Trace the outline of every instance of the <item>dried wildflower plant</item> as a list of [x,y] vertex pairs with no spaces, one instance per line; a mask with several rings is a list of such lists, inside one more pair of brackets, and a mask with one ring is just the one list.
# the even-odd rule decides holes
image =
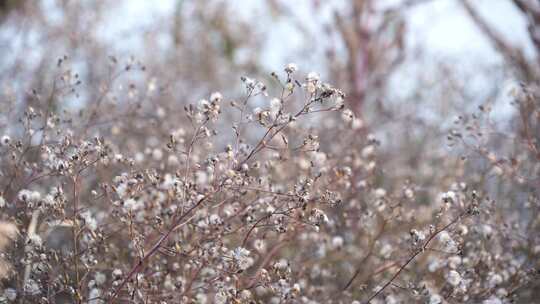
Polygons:
[[[59,63],[60,73],[48,98],[36,92],[32,97],[47,105],[43,109],[25,108],[12,129],[5,128],[0,143],[1,172],[0,275],[4,292],[0,296],[6,302],[75,303],[399,303],[411,302],[436,303],[501,303],[512,300],[537,281],[540,240],[535,236],[540,224],[537,179],[539,167],[538,145],[530,130],[538,127],[538,98],[531,92],[516,93],[516,104],[536,114],[525,116],[521,129],[530,137],[516,150],[499,152],[514,155],[509,159],[490,153],[490,139],[482,140],[482,121],[476,113],[472,120],[461,119],[448,138],[462,155],[469,153],[484,157],[490,169],[486,172],[467,164],[464,156],[446,155],[454,162],[433,163],[436,173],[412,172],[405,179],[386,163],[381,143],[345,105],[346,95],[313,73],[302,76],[295,64],[288,64],[281,73],[271,73],[269,83],[241,76],[244,95],[233,99],[216,92],[195,103],[169,102],[172,97],[160,91],[157,76],[131,83],[120,76],[146,72],[143,65],[134,60],[117,69],[96,100],[77,113],[57,107],[60,101],[77,93],[81,81],[64,57]],[[527,213],[497,201],[484,180],[493,173],[502,185],[498,199],[528,193]]]

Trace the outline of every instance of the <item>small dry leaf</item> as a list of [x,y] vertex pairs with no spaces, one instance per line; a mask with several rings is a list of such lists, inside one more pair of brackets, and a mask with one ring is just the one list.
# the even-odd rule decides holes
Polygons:
[[[17,226],[12,223],[6,222],[0,222],[0,251],[4,251],[10,243],[14,241],[17,238],[18,232]],[[10,273],[11,269],[11,264],[3,258],[0,258],[0,280],[8,277]]]
[[16,239],[18,234],[18,230],[16,226],[12,223],[6,222],[0,222],[0,251],[4,250],[10,243]]

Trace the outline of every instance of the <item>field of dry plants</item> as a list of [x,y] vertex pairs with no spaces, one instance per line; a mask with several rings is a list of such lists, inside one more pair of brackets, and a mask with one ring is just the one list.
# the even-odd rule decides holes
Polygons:
[[[302,23],[283,0],[257,0],[264,15],[242,18],[235,14],[241,4],[233,1],[176,1],[169,16],[105,39],[101,33],[108,19],[122,19],[122,1],[19,1],[0,1],[0,303],[344,303],[348,304],[449,303],[540,303],[540,4],[535,0],[503,0],[523,18],[532,55],[500,33],[471,0],[452,0],[491,46],[496,63],[463,73],[459,62],[434,61],[407,47],[409,12],[439,0],[401,1],[343,0],[343,9],[333,9],[321,1],[307,1],[316,24],[319,11],[330,11],[320,31],[305,48],[288,55],[295,62],[269,69],[263,59],[265,32],[275,19],[287,22],[304,34]],[[416,67],[418,73],[403,72],[405,66]],[[309,67],[310,55],[321,54]],[[409,84],[401,83],[405,73]]]

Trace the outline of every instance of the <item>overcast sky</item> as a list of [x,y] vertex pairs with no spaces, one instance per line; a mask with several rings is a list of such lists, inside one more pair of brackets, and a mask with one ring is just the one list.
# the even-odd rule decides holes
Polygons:
[[[436,58],[458,58],[471,61],[471,63],[489,63],[499,60],[490,45],[465,13],[458,0],[434,0],[409,11],[408,16],[409,25],[408,46],[412,48],[420,46],[424,49],[427,55]],[[294,53],[306,43],[287,19],[271,20],[263,0],[232,0],[238,17],[262,21],[271,21],[273,25],[265,28],[267,38],[264,55],[264,63],[270,70],[291,60]],[[109,24],[103,29],[105,35],[116,41],[119,33],[124,33],[135,28],[143,28],[147,25],[154,24],[156,20],[164,20],[173,13],[176,0],[147,1],[143,0],[129,0],[116,12],[111,12]],[[488,21],[513,44],[523,46],[529,54],[533,50],[527,39],[527,32],[524,18],[508,0],[474,0],[474,4]],[[315,38],[321,26],[330,16],[334,8],[345,9],[344,0],[322,1],[324,9],[318,11],[314,21],[314,12],[311,7],[313,0],[297,0],[293,1],[280,1],[290,8],[290,11]],[[131,45],[122,43],[124,47]]]

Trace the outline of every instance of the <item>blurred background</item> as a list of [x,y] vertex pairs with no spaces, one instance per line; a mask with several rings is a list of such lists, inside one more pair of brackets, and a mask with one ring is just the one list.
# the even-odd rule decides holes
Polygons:
[[[3,92],[18,91],[21,85],[39,90],[50,86],[49,71],[55,69],[56,61],[66,55],[84,81],[80,99],[65,106],[82,107],[92,98],[91,93],[101,76],[109,72],[110,57],[126,63],[131,57],[147,66],[149,76],[159,74],[158,86],[170,86],[188,98],[197,98],[211,90],[237,89],[240,85],[231,80],[231,75],[267,76],[271,71],[279,70],[289,62],[296,62],[305,73],[312,70],[320,72],[324,80],[347,88],[354,111],[369,113],[373,107],[399,107],[416,93],[435,94],[451,85],[460,86],[466,83],[473,96],[467,103],[478,102],[506,84],[522,77],[505,68],[508,62],[487,31],[501,37],[509,46],[518,49],[525,60],[535,61],[536,52],[528,14],[517,3],[530,3],[532,10],[539,10],[536,1],[494,0],[381,0],[290,1],[270,0],[238,1],[133,0],[127,1],[44,1],[6,0],[0,2],[0,43]],[[447,96],[448,101],[430,97],[427,108],[450,114],[451,102],[461,102]]]
[[[271,81],[270,72],[281,71],[288,62],[297,62],[302,73],[318,71],[324,80],[347,92],[347,104],[363,122],[364,131],[377,134],[388,148],[407,147],[417,150],[413,155],[447,149],[445,136],[452,128],[454,120],[464,113],[476,110],[479,105],[488,105],[491,113],[506,129],[516,115],[507,92],[521,82],[534,83],[538,78],[538,62],[540,5],[534,0],[344,0],[327,1],[307,0],[292,1],[270,0],[238,1],[133,0],[127,1],[44,1],[0,0],[0,82],[3,107],[0,126],[16,133],[13,120],[30,105],[40,111],[49,105],[56,110],[73,112],[104,107],[146,108],[145,116],[157,110],[171,112],[218,90],[233,99],[243,93],[240,75]],[[63,91],[62,98],[46,99],[56,91]],[[95,123],[106,125],[113,117],[104,117]],[[150,99],[151,92],[159,92]]]

